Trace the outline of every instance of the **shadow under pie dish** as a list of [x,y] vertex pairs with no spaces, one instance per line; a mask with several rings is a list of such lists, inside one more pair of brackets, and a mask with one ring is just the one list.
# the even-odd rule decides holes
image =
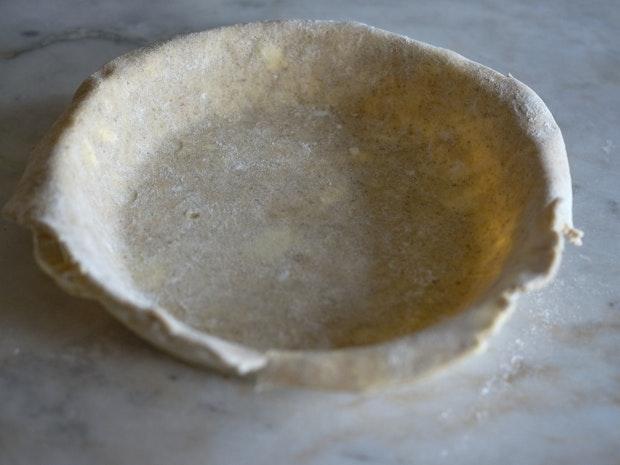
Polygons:
[[40,143],[5,213],[33,231],[37,261],[67,292],[98,300],[115,316],[147,340],[185,360],[269,383],[356,389],[412,379],[478,348],[513,306],[517,294],[546,283],[557,269],[565,237],[578,244],[581,233],[572,227],[572,195],[568,163],[561,133],[548,109],[534,92],[518,81],[445,50],[361,24],[320,21],[286,21],[239,25],[183,36],[118,57],[89,78],[78,88],[71,105]]

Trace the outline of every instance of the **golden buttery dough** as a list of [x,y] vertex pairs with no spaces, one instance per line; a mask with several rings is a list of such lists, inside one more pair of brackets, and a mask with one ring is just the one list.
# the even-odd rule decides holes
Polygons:
[[38,262],[67,292],[95,299],[141,336],[183,359],[241,375],[257,375],[261,381],[331,388],[362,388],[411,379],[479,347],[521,292],[549,281],[558,264],[565,234],[577,243],[581,234],[572,228],[570,175],[561,133],[543,102],[526,85],[451,52],[361,24],[320,21],[284,21],[241,25],[188,35],[116,58],[80,85],[71,106],[39,145],[6,213],[33,231]]

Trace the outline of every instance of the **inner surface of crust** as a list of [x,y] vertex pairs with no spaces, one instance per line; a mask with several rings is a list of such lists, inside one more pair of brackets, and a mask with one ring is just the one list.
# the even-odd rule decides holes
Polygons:
[[[99,232],[121,252],[111,262],[124,269],[138,293],[194,328],[258,349],[330,349],[383,342],[424,329],[467,308],[495,281],[523,228],[529,197],[539,184],[532,166],[534,149],[516,125],[513,108],[471,77],[473,71],[446,64],[425,49],[374,35],[367,30],[291,31],[284,28],[266,39],[245,38],[232,44],[225,32],[205,45],[205,54],[196,55],[196,47],[180,44],[175,56],[163,52],[141,58],[120,76],[111,70],[99,90],[104,103],[90,108],[92,125],[81,137],[81,178],[88,178],[97,197],[88,207],[107,220]],[[133,75],[142,85],[131,84]]]

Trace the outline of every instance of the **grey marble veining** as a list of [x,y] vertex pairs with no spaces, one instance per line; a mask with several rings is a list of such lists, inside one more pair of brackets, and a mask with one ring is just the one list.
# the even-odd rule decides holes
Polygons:
[[620,464],[620,137],[620,6],[613,0],[589,2],[437,1],[370,2],[225,0],[131,1],[0,1],[0,203],[4,203],[25,166],[29,150],[66,105],[79,82],[109,59],[143,44],[183,32],[260,19],[293,18],[355,19],[451,49],[524,81],[543,97],[563,130],[573,173],[576,225],[587,232],[583,248],[568,247],[559,275],[552,285],[521,300],[514,316],[490,342],[488,351],[416,383],[369,396],[281,389],[258,392],[246,383],[187,366],[151,348],[120,325],[94,303],[65,296],[34,264],[28,233],[3,220],[0,229],[0,464],[179,464],[496,464]]

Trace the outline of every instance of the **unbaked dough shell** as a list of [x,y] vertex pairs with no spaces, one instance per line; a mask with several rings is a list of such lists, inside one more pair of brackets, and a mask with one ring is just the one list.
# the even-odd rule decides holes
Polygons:
[[[509,314],[519,294],[548,283],[557,269],[565,237],[578,244],[581,234],[573,228],[571,180],[562,134],[542,100],[523,84],[452,52],[361,24],[323,21],[285,21],[240,25],[182,36],[117,58],[87,79],[77,91],[71,105],[38,146],[15,194],[5,208],[5,214],[33,231],[37,262],[67,293],[99,301],[106,309],[142,337],[181,359],[241,376],[257,376],[260,383],[289,384],[321,388],[360,389],[410,380],[482,347],[489,336]],[[115,208],[128,202],[122,195],[132,196],[126,182],[136,177],[123,157],[148,146],[161,130],[179,131],[203,106],[228,121],[261,104],[267,113],[284,105],[300,105],[320,101],[337,107],[345,90],[329,80],[352,76],[350,87],[370,91],[370,85],[353,78],[384,73],[372,87],[391,92],[393,87],[404,86],[403,95],[410,79],[433,88],[419,91],[451,103],[456,116],[468,110],[472,121],[507,121],[500,133],[485,135],[492,141],[511,141],[512,155],[497,154],[512,163],[515,175],[500,184],[502,190],[520,192],[524,210],[518,216],[517,232],[502,247],[507,251],[500,270],[467,308],[418,331],[381,342],[323,349],[257,349],[196,329],[134,287],[123,266],[116,240]],[[240,98],[225,90],[240,76],[254,81],[251,85],[239,84],[235,91],[247,93]],[[461,89],[469,86],[484,96],[478,107]],[[394,99],[389,107],[374,103],[365,113],[386,111],[400,104]],[[172,99],[182,100],[184,93],[193,95],[182,109]],[[478,209],[493,205],[495,198],[484,196]],[[123,147],[128,153],[121,155],[108,147]],[[201,83],[200,75],[214,76]]]

